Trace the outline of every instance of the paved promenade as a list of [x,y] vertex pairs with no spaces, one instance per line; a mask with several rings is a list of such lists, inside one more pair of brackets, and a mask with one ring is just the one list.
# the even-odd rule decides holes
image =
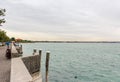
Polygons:
[[5,55],[6,51],[6,47],[4,46],[5,47],[0,47],[0,82],[10,82],[10,72],[11,64],[11,60],[6,58]]

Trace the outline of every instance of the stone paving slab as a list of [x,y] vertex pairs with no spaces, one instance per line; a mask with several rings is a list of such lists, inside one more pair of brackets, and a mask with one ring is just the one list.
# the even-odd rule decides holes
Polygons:
[[11,82],[31,82],[32,80],[32,78],[29,73],[27,69],[22,61],[23,60],[19,57],[17,58],[12,58],[11,63],[12,63],[11,66]]

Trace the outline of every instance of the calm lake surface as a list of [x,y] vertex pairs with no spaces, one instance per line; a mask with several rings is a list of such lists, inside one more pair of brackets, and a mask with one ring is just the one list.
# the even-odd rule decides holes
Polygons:
[[50,51],[50,58],[49,77],[49,82],[120,82],[120,43],[25,43],[24,45],[23,43],[23,48],[24,56],[32,55],[33,51],[33,49],[41,49],[43,50],[42,55],[42,74],[44,78],[45,68],[45,55],[46,51]]

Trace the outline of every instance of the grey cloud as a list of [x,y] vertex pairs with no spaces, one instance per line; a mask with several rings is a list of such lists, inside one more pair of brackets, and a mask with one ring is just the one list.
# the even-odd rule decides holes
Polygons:
[[85,35],[85,34],[93,36],[104,37],[114,37],[116,34],[114,30],[115,29],[120,28],[120,23],[119,25],[120,19],[120,10],[119,12],[120,7],[119,5],[120,1],[118,0],[48,0],[50,1],[44,0],[31,0],[31,2],[28,1],[30,0],[12,0],[14,1],[9,0],[5,0],[0,3],[1,7],[5,7],[7,10],[6,16],[7,22],[6,26],[7,25],[9,29],[27,32],[31,31],[38,32],[54,33],[60,35],[61,33],[61,35],[66,33],[66,35],[69,34],[76,34],[76,36],[81,35]]

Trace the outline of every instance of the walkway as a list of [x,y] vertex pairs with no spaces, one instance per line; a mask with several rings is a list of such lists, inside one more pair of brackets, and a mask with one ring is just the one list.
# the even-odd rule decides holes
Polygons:
[[10,82],[10,72],[11,64],[11,60],[6,58],[5,55],[6,49],[5,45],[4,47],[0,47],[0,82]]

